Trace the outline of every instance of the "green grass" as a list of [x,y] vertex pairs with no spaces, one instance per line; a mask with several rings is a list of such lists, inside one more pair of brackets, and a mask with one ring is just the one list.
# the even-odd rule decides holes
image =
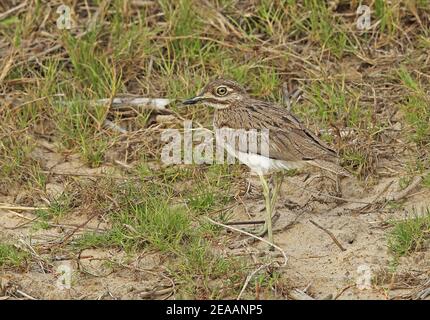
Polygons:
[[342,57],[345,51],[351,47],[346,30],[343,29],[342,25],[332,14],[328,9],[327,5],[324,2],[316,0],[304,0],[304,6],[310,18],[307,21],[303,22],[302,26],[306,31],[310,33],[312,39],[319,42],[322,47],[328,49],[338,58]]
[[342,156],[342,160],[343,164],[352,170],[359,173],[362,172],[366,172],[368,164],[367,156],[363,151],[359,150],[355,150],[351,149],[353,150],[347,150]]
[[[429,166],[430,127],[428,68],[420,57],[427,55],[430,34],[423,17],[429,14],[429,4],[423,0],[415,1],[425,26],[413,21],[411,9],[403,2],[374,1],[372,23],[381,20],[374,30],[359,35],[355,29],[355,8],[341,4],[334,12],[326,2],[317,0],[241,1],[220,0],[207,3],[193,0],[161,1],[138,8],[127,1],[94,2],[90,7],[92,17],[99,11],[92,28],[88,29],[87,9],[78,1],[75,5],[80,30],[61,31],[45,19],[49,4],[40,1],[0,21],[0,37],[8,48],[16,48],[12,64],[0,85],[0,91],[6,102],[6,108],[0,108],[0,193],[29,194],[34,206],[46,206],[48,183],[56,183],[69,186],[61,197],[52,201],[48,209],[35,211],[35,228],[50,228],[52,222],[67,221],[72,214],[100,213],[98,218],[110,227],[103,233],[85,233],[64,250],[76,251],[86,248],[115,248],[133,256],[145,251],[155,251],[166,257],[165,263],[179,287],[178,296],[193,298],[236,297],[249,269],[249,261],[218,255],[229,244],[218,228],[205,222],[204,215],[226,222],[232,211],[222,210],[234,202],[237,182],[243,180],[244,169],[238,165],[182,165],[160,168],[158,131],[146,130],[148,126],[164,128],[175,124],[159,125],[151,122],[153,113],[148,112],[131,121],[140,130],[126,137],[103,127],[110,106],[93,104],[89,101],[128,93],[148,97],[165,97],[179,100],[194,95],[211,79],[221,76],[240,81],[255,97],[281,103],[284,83],[303,90],[303,99],[293,105],[293,111],[327,142],[339,144],[343,164],[365,180],[375,173],[376,156],[389,159],[393,154],[379,147],[388,141],[394,145],[404,139],[413,159],[402,176],[426,171]],[[93,177],[56,176],[45,172],[57,167],[35,160],[35,154],[48,151],[37,144],[42,139],[56,146],[51,149],[66,162],[75,160],[78,154],[83,168],[115,166],[115,175],[123,175],[125,180]],[[261,273],[249,287],[247,294],[252,298],[257,290],[263,290],[261,297],[272,297],[273,289],[285,280],[274,272]],[[181,116],[211,127],[213,110],[207,108],[181,109],[174,103],[170,107]],[[332,128],[353,129],[353,134],[339,141]],[[391,135],[392,120],[402,122],[402,136]],[[113,154],[135,168],[125,169],[110,161]],[[0,67],[9,58],[10,50],[1,50]],[[61,48],[47,54],[28,59],[55,45]],[[403,204],[391,203],[392,208],[399,209]],[[430,187],[427,176],[422,185]]]
[[[143,250],[154,250],[172,258],[166,265],[171,273],[184,284],[180,289],[180,294],[186,297],[192,296],[197,297],[212,298],[225,296],[227,289],[231,294],[240,284],[241,279],[244,275],[237,265],[242,263],[238,258],[222,258],[213,252],[214,248],[214,242],[220,230],[199,219],[195,219],[195,213],[205,212],[214,205],[214,203],[200,200],[189,210],[183,205],[173,203],[172,195],[168,193],[168,189],[152,186],[148,188],[127,184],[114,192],[121,209],[107,215],[112,228],[103,233],[86,233],[74,241],[74,247],[81,250],[87,248],[105,248],[114,247],[123,249],[130,254],[134,254]],[[225,277],[235,285],[232,287],[223,282],[217,287],[213,287],[212,281]],[[236,270],[232,274],[230,270]],[[222,287],[224,292],[220,293]]]
[[212,192],[208,191],[204,191],[196,195],[191,195],[188,199],[188,203],[191,209],[200,212],[209,212],[210,210],[215,204],[216,198],[215,200],[216,195]]
[[181,254],[181,258],[177,265],[171,265],[169,269],[172,274],[183,283],[180,295],[184,298],[211,299],[219,299],[235,293],[240,290],[240,286],[245,276],[245,263],[242,258],[228,257],[223,257],[213,251],[214,250],[208,241],[204,239],[193,239],[187,246]]
[[413,252],[422,250],[428,247],[430,239],[430,211],[428,208],[423,214],[403,221],[393,223],[393,230],[390,232],[388,240],[388,245],[392,253],[397,257],[399,257],[413,253]]
[[423,177],[422,185],[423,184],[426,188],[430,188],[430,173],[429,173],[427,174]]
[[[212,166],[203,173],[199,171],[193,171],[189,168],[183,169],[179,167],[169,167],[158,173],[164,183],[142,184],[136,182],[116,185],[113,190],[109,190],[120,209],[109,213],[108,217],[112,226],[110,230],[104,234],[88,234],[78,240],[77,245],[86,247],[97,246],[120,246],[130,251],[134,251],[140,248],[148,247],[165,252],[178,252],[189,239],[194,237],[200,239],[208,230],[205,226],[200,230],[199,223],[196,217],[211,210],[222,207],[229,201],[228,191],[230,178],[226,173],[226,166]],[[176,187],[182,184],[184,179],[202,177],[203,174],[208,178],[196,186],[182,187],[181,196],[183,200],[182,204],[177,202]],[[68,202],[59,200],[51,205],[47,213],[49,217],[63,215],[68,208]],[[143,179],[147,178],[152,171],[146,166],[141,165],[137,169]]]
[[309,108],[305,109],[306,114],[314,119],[318,119],[321,124],[328,124],[345,115],[350,104],[345,90],[341,90],[341,85],[334,82],[328,83],[325,81],[317,81],[312,83],[307,89],[307,93],[309,94]]
[[407,122],[412,129],[412,133],[410,135],[410,139],[420,145],[428,145],[430,142],[430,113],[428,107],[428,101],[422,98],[415,96],[409,96],[403,108],[405,113],[405,117]]
[[234,176],[238,174],[234,167],[230,169],[228,165],[210,165],[207,169],[200,172],[194,179],[199,182],[194,185],[185,195],[187,204],[192,211],[199,215],[203,214],[207,214],[214,210],[221,209],[231,201],[232,197],[231,193],[232,191],[232,187],[231,182]]
[[140,205],[133,206],[127,210],[117,212],[110,217],[113,224],[112,228],[104,234],[89,234],[78,240],[77,245],[83,247],[101,247],[117,246],[129,251],[135,251],[147,247],[165,252],[176,252],[182,241],[191,235],[191,222],[184,209],[178,208],[171,208],[161,201],[153,201]]
[[406,121],[410,128],[410,132],[409,136],[411,140],[421,146],[430,145],[430,110],[428,106],[430,101],[423,87],[413,76],[410,71],[408,71],[404,65],[398,71],[398,76],[405,87],[408,87],[408,94],[405,99],[404,103],[401,107],[405,117]]
[[46,175],[42,172],[40,163],[30,156],[31,153],[34,149],[34,141],[32,137],[24,134],[18,138],[13,135],[0,140],[0,185],[9,186],[16,186],[21,182],[25,183],[29,186],[36,186],[37,188],[44,189],[46,182]]
[[[284,290],[286,286],[288,281],[282,273],[277,270],[270,270],[272,269],[267,270],[263,269],[263,272],[257,275],[254,281],[254,289],[252,293],[262,292],[264,295],[257,298],[266,299],[265,292],[274,292],[272,291],[281,292]],[[256,296],[252,295],[248,297],[251,299],[256,299]]]
[[22,267],[29,257],[28,253],[22,250],[17,248],[16,246],[6,243],[0,243],[0,268],[17,268]]
[[73,203],[74,199],[72,194],[71,194],[66,191],[54,199],[52,199],[48,208],[46,209],[37,209],[34,213],[37,218],[36,222],[32,226],[34,230],[45,229],[49,229],[50,227],[49,222],[53,221],[57,223],[62,219],[66,217],[71,211],[74,205]]
[[385,32],[390,35],[394,34],[396,27],[399,23],[399,8],[398,1],[394,1],[394,3],[390,4],[383,0],[376,0],[374,6],[374,10],[376,18],[379,19],[380,23],[381,32]]
[[1,176],[4,178],[10,177],[19,172],[19,168],[23,166],[33,148],[33,146],[29,139],[23,138],[19,139],[19,140],[12,136],[13,137],[7,137],[4,139],[0,140],[0,155],[4,162],[0,169]]

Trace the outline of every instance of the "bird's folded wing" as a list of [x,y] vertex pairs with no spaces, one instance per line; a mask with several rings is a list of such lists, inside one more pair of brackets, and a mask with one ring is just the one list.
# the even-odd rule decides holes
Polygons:
[[[337,157],[336,152],[329,147],[308,129],[292,114],[280,106],[263,101],[256,100],[252,100],[245,106],[237,106],[232,111],[221,111],[216,118],[215,122],[218,128],[226,127],[234,129],[249,130],[255,129],[261,131],[268,130],[269,140],[269,154],[271,158],[288,161],[304,161],[318,159],[330,161]],[[249,152],[248,146],[243,146],[236,145],[236,150],[243,152]],[[259,141],[259,145],[263,143],[268,141]],[[258,153],[261,153],[260,148]]]
[[[228,128],[232,129],[265,131],[268,135],[261,134],[258,145],[259,145],[257,153],[278,160],[290,162],[298,162],[302,161],[335,173],[346,176],[350,176],[350,173],[338,165],[338,154],[308,129],[292,114],[282,107],[262,101],[256,100],[252,100],[247,102],[246,106],[237,106],[232,110],[224,110],[218,113],[214,121],[217,128]],[[246,144],[236,144],[235,150],[247,153],[253,153]],[[268,145],[268,153],[262,150],[263,144]]]
[[329,161],[335,159],[337,156],[336,152],[325,145],[321,140],[310,134],[308,130],[299,128],[289,128],[288,130],[275,128],[271,128],[269,133],[270,145],[270,157],[276,159],[288,161],[298,161],[302,160],[304,161],[318,159],[327,160]]

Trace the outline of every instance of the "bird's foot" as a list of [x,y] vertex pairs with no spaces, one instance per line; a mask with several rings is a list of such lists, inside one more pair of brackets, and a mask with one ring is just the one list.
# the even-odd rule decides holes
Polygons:
[[[264,225],[260,230],[256,231],[255,228],[254,228],[250,230],[244,230],[258,237],[263,237],[267,234],[268,230],[268,227],[266,222],[260,221],[256,221],[257,223],[262,224],[264,223]],[[279,213],[275,213],[272,217],[272,225],[276,223],[278,220],[280,216],[280,214]],[[253,238],[256,240],[258,239]]]

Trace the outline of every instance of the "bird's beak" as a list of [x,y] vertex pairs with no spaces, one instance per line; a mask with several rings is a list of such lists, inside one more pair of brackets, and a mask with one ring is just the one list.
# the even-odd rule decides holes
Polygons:
[[197,103],[202,100],[203,100],[203,98],[200,94],[199,96],[194,97],[186,100],[181,103],[184,105],[193,105]]

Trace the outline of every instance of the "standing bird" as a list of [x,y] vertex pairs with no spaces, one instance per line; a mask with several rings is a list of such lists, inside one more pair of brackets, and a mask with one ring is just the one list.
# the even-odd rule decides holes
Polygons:
[[[226,128],[236,130],[268,130],[268,154],[265,154],[239,148],[235,145],[226,146],[227,152],[231,154],[249,167],[252,172],[258,174],[263,188],[266,208],[266,221],[261,235],[268,233],[269,241],[273,244],[272,219],[272,214],[282,179],[282,170],[300,168],[306,165],[312,165],[342,176],[352,176],[349,172],[337,164],[338,160],[338,154],[318,138],[308,129],[290,112],[285,108],[274,103],[258,100],[249,96],[244,88],[234,81],[223,79],[217,79],[206,85],[200,94],[182,102],[186,105],[193,105],[200,102],[215,108],[213,124],[215,130]],[[272,191],[264,176],[271,173],[275,173]]]

